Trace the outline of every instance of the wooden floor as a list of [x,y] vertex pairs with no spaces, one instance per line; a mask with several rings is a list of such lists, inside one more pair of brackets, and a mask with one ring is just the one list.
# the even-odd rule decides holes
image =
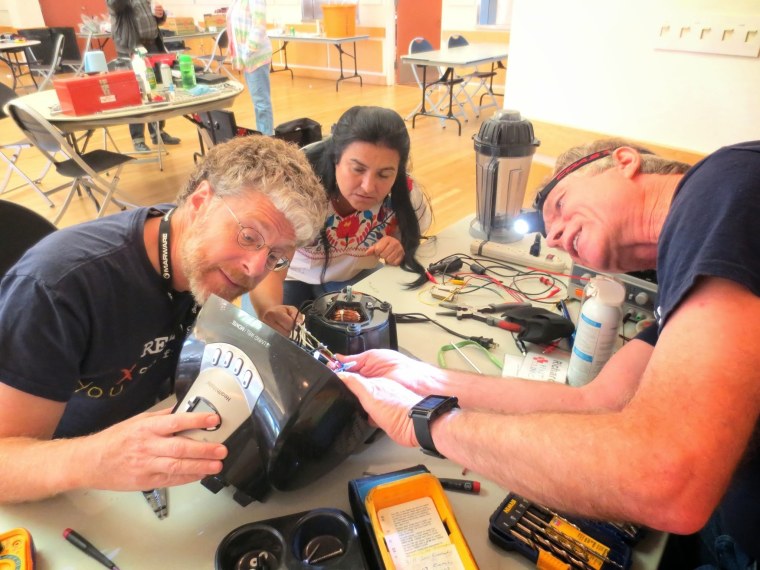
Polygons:
[[[430,198],[433,206],[434,220],[431,234],[475,211],[475,154],[472,137],[477,134],[480,124],[496,110],[489,108],[478,120],[471,114],[458,137],[455,122],[447,121],[444,129],[438,119],[418,116],[415,129],[407,122],[412,141],[411,170]],[[338,93],[334,81],[300,77],[296,76],[291,82],[289,74],[277,73],[272,75],[272,90],[275,124],[301,117],[310,117],[322,125],[323,134],[329,133],[331,126],[344,111],[354,105],[375,105],[393,108],[405,117],[419,102],[418,87],[365,85],[361,88],[356,80],[342,82]],[[193,166],[192,154],[199,149],[196,128],[182,117],[167,121],[166,131],[182,139],[180,146],[170,147],[164,162],[164,170],[160,171],[157,163],[129,164],[124,168],[119,187],[123,189],[141,205],[172,201]],[[23,204],[52,220],[58,207],[50,208],[30,186],[2,192],[0,198]],[[85,197],[75,199],[58,225],[63,227],[93,218],[95,214],[94,205]],[[255,128],[252,103],[246,90],[236,100],[232,109],[240,126]],[[43,168],[46,162],[35,149],[24,150],[19,161],[20,168],[34,179]],[[23,137],[9,118],[0,121],[0,144],[14,142]],[[109,129],[120,151],[131,152],[131,141],[126,125]],[[56,187],[63,179],[51,170],[40,185],[47,189]],[[14,174],[8,185],[9,190],[23,181]],[[66,191],[52,195],[53,202],[60,204]],[[0,177],[4,175],[5,163],[0,165]]]

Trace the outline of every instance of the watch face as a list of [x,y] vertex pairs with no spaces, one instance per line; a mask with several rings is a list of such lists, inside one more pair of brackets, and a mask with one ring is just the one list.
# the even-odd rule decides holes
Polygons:
[[432,395],[434,396],[428,396],[418,403],[415,407],[419,409],[426,410],[434,410],[438,406],[444,402],[449,399],[449,397],[439,396]]

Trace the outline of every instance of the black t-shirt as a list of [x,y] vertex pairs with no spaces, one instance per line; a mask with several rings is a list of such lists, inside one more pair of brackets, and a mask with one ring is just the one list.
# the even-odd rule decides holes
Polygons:
[[[638,338],[654,345],[661,329],[701,276],[721,277],[743,285],[760,297],[760,148],[760,140],[722,148],[690,169],[679,184],[663,229],[658,249],[658,306],[656,312],[658,324],[644,331]],[[758,426],[718,510],[729,533],[753,557],[760,559],[760,456],[758,449],[760,438]]]
[[31,248],[0,281],[0,381],[30,394],[67,403],[63,417],[55,432],[55,437],[70,437],[99,431],[146,409],[168,394],[187,327],[195,321],[195,304],[190,294],[168,294],[160,277],[149,261],[144,245],[143,230],[147,216],[161,214],[157,209],[140,208],[56,231]]

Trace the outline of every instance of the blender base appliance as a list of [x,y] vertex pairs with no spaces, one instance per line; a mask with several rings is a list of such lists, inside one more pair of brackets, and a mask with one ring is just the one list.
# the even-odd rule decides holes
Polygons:
[[205,430],[189,430],[179,434],[198,440],[224,443],[228,450],[221,473],[203,478],[202,484],[214,493],[229,485],[235,487],[234,500],[244,506],[254,500],[263,501],[272,490],[287,491],[305,486],[323,475],[360,447],[374,433],[357,399],[331,370],[289,340],[238,307],[212,295],[200,312],[193,331],[184,344],[177,369],[176,388],[178,402],[173,412],[215,412],[222,418],[218,426]]
[[524,213],[522,207],[533,155],[540,142],[534,135],[532,124],[523,118],[517,110],[500,110],[482,124],[478,134],[473,138],[476,152],[476,217],[471,221],[469,234],[476,239],[471,244],[470,250],[473,254],[545,270],[562,272],[569,262],[566,256],[541,244],[541,253],[537,256],[532,255],[533,236],[526,237],[525,232],[515,229],[515,223]]
[[390,303],[381,301],[372,296],[355,291],[349,286],[338,292],[327,293],[315,299],[304,312],[306,328],[310,331],[333,352],[347,355],[360,353],[370,349],[381,348],[398,349],[395,318]]
[[474,145],[476,152],[476,192],[477,200],[476,217],[471,224],[470,234],[477,239],[505,243],[521,240],[525,233],[516,231],[513,226],[521,210],[533,155],[540,142],[534,135],[532,124],[527,120],[523,119],[518,111],[510,110],[500,110],[481,125],[478,135],[474,137]]

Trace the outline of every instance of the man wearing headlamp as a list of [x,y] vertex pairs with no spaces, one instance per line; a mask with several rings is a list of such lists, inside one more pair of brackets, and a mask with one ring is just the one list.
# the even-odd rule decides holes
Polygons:
[[617,352],[593,382],[581,388],[440,370],[388,352],[371,352],[349,358],[357,363],[344,378],[377,424],[399,443],[412,446],[419,443],[407,411],[425,395],[442,394],[458,397],[461,408],[451,407],[429,426],[436,451],[528,498],[567,512],[613,520],[625,520],[678,534],[701,533],[709,554],[707,559],[679,560],[688,568],[706,562],[721,568],[753,568],[760,555],[760,449],[756,426],[760,405],[760,375],[756,363],[760,351],[755,340],[760,332],[760,233],[755,230],[760,213],[760,140],[722,148],[693,167],[660,157],[643,148],[622,140],[604,140],[570,150],[559,158],[554,177],[539,193],[536,201],[549,245],[566,250],[577,263],[611,272],[658,269],[657,323]]

